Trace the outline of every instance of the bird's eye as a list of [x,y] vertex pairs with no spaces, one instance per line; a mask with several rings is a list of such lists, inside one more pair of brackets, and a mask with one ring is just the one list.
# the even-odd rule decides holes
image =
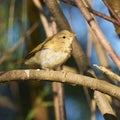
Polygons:
[[63,36],[63,39],[67,38],[65,37],[67,36]]

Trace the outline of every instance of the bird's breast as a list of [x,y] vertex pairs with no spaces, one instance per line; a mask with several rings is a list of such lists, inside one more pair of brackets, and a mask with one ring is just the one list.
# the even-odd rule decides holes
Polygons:
[[70,57],[70,53],[68,52],[54,51],[54,49],[46,49],[42,50],[40,52],[36,53],[38,59],[40,63],[42,68],[50,68],[51,69],[56,67],[62,64]]

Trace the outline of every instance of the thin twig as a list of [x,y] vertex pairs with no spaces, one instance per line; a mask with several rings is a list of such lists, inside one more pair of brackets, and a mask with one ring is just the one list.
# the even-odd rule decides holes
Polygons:
[[109,4],[107,0],[103,0],[104,3],[108,8],[114,17],[114,19],[115,17],[120,24],[120,19],[117,14],[116,14],[112,8]]
[[119,76],[106,68],[102,66],[97,66],[96,64],[92,65],[94,66],[105,74],[107,75],[114,80],[116,80],[120,82],[120,76]]
[[[93,9],[89,7],[86,8],[92,13],[102,18],[115,24],[119,26],[120,26],[120,21],[117,21],[117,20],[106,15]],[[77,7],[76,3],[72,1],[69,1],[69,5],[70,4],[74,6]],[[67,3],[68,3],[67,0],[61,0],[62,2]]]
[[100,29],[94,18],[92,17],[90,13],[85,6],[82,1],[75,0],[76,3],[81,12],[88,23],[92,30],[95,34],[97,38],[108,54],[111,58],[118,68],[120,71],[120,59],[118,55],[117,55],[115,51],[110,44]]
[[15,51],[19,45],[23,43],[26,37],[31,35],[36,28],[38,27],[39,23],[37,22],[35,23],[34,23],[32,27],[25,33],[25,35],[20,38],[16,44],[17,45],[15,45],[11,48],[10,49],[8,52],[10,52],[10,53]]
[[35,5],[39,10],[40,11],[40,15],[39,15],[42,23],[47,37],[52,36],[52,31],[50,30],[50,26],[46,16],[45,16],[42,6],[41,2],[38,0],[33,0],[33,1]]
[[6,52],[0,59],[0,64],[1,64],[6,61],[9,57],[9,56],[13,54],[10,53],[12,53],[16,50],[18,46],[24,42],[25,38],[31,34],[38,26],[39,25],[37,21],[34,25],[33,23],[33,26],[24,34],[26,35],[23,35],[13,47],[7,50],[7,54]]
[[101,65],[106,67],[110,67],[110,64],[106,54],[102,46],[101,47],[101,43],[100,45],[99,42],[94,34],[91,29],[90,27],[89,31],[90,29],[89,34],[89,40],[92,40],[93,44],[95,48],[98,59]]
[[120,22],[115,19],[108,16],[104,14],[92,9],[93,8],[87,8],[89,11],[96,15],[100,17],[113,23],[119,26],[120,26]]
[[[101,104],[104,106],[99,106],[98,107],[102,114],[103,112],[104,114],[102,115],[109,113],[108,117],[110,117],[110,115],[113,115],[113,111],[110,104],[105,98],[106,98],[104,94],[99,92],[96,90],[94,92],[94,96],[96,96],[96,97],[95,101],[97,105],[101,105]],[[101,64],[108,67],[109,65],[110,67],[110,65],[105,53],[104,54],[104,49],[102,47],[99,43],[99,42],[96,38],[95,34],[94,33],[91,29],[91,27],[89,27],[90,31],[90,33],[92,37],[93,42],[97,51],[97,53],[99,60]],[[84,3],[86,7],[87,7],[87,6],[91,8],[92,8],[90,4],[85,3],[85,0]],[[92,17],[95,19],[95,18],[93,15]],[[99,101],[102,99],[104,101]],[[106,106],[106,110],[105,107],[103,107]],[[94,77],[96,77],[95,75]],[[104,59],[101,59],[102,58]]]

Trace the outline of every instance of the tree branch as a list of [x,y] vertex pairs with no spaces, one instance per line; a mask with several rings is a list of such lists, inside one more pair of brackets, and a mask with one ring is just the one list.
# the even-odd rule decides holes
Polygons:
[[105,119],[106,120],[117,120],[117,116],[116,116],[115,112],[110,105],[110,103],[107,97],[110,97],[106,95],[105,97],[105,94],[102,94],[98,91],[97,90],[94,94],[94,98],[96,102],[98,107],[99,107],[99,109],[104,117]]
[[26,80],[36,80],[40,81],[41,80],[46,81],[44,80],[50,81],[67,83],[77,85],[81,85],[92,89],[97,90],[104,93],[109,94],[109,95],[114,97],[120,100],[120,88],[105,81],[100,80],[93,78],[81,75],[73,73],[65,72],[61,71],[45,70],[36,69],[38,70],[31,69],[28,69],[26,70],[14,70],[3,73],[1,73],[0,78],[0,83],[13,81]]
[[92,17],[90,13],[87,9],[82,1],[75,0],[76,3],[79,9],[84,17],[88,23],[92,31],[95,33],[96,37],[104,48],[108,54],[111,58],[118,68],[120,71],[120,58],[119,57],[114,50],[110,44],[107,40],[106,38],[100,29],[94,18]]
[[107,6],[109,10],[112,14],[115,19],[119,22],[120,22],[120,18],[119,17],[115,12],[113,8],[109,5],[109,1],[105,0],[103,0],[104,4]]
[[[119,26],[120,26],[120,20],[119,22],[117,18],[117,20],[106,15],[93,9],[89,7],[86,7],[89,11],[90,12],[102,18],[115,24]],[[77,4],[73,1],[63,0],[59,0],[63,2],[71,5],[77,7]]]

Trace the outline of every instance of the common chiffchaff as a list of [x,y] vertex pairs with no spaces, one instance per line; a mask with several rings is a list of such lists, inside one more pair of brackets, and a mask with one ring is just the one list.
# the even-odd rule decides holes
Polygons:
[[76,35],[72,33],[67,30],[64,30],[48,38],[42,43],[40,44],[35,48],[26,56],[25,63],[27,65],[36,65],[40,68],[47,69],[53,69],[61,65],[71,56],[72,46],[72,42],[75,36]]

